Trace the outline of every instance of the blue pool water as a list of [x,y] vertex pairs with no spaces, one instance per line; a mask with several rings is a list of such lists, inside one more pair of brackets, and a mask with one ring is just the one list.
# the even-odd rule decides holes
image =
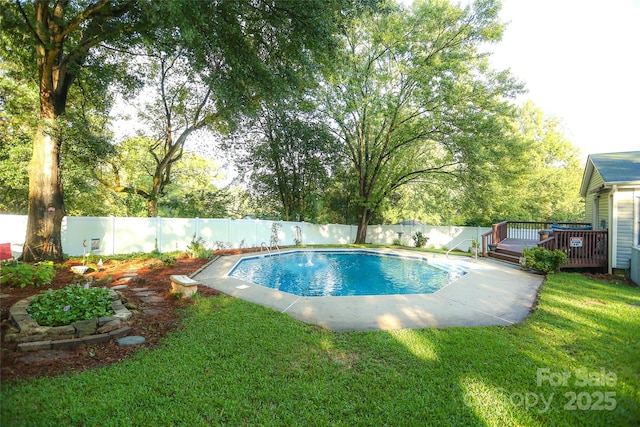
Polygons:
[[410,258],[364,251],[339,252],[335,251],[296,251],[285,253],[246,258],[240,261],[229,274],[232,277],[300,296],[348,296],[371,295],[414,294],[432,293],[448,284],[465,274],[467,270],[442,261],[438,262],[424,258]]

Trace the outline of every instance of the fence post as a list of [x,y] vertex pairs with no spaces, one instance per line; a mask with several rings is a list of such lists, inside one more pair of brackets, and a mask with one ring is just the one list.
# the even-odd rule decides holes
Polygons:
[[111,255],[115,255],[116,253],[116,236],[115,221],[115,217],[112,213],[110,216],[110,221],[111,241]]

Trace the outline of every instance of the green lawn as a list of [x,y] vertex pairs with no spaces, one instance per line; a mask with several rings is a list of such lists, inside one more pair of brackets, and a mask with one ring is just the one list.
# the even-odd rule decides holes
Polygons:
[[551,274],[541,291],[538,309],[523,324],[511,327],[491,327],[336,333],[299,323],[286,315],[244,301],[223,296],[200,300],[185,314],[184,327],[167,338],[161,348],[140,352],[134,357],[110,367],[72,375],[1,385],[1,426],[50,425],[121,426],[208,425],[409,425],[527,425],[637,425],[640,419],[640,289],[590,280],[577,274]]

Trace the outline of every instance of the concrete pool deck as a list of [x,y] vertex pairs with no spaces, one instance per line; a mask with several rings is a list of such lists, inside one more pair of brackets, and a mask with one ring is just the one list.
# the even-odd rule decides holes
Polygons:
[[[431,294],[392,295],[384,296],[329,296],[311,297],[297,296],[227,276],[238,261],[245,257],[255,257],[258,253],[221,257],[204,268],[193,277],[201,283],[228,295],[278,310],[306,323],[319,325],[333,331],[364,330],[390,330],[395,329],[464,326],[509,325],[523,321],[528,315],[535,301],[544,276],[523,272],[519,267],[481,258],[476,261],[470,258],[450,256],[450,259],[465,263],[470,269],[469,273],[443,288]],[[365,249],[381,253],[392,253],[410,257],[447,259],[444,255],[396,249]]]

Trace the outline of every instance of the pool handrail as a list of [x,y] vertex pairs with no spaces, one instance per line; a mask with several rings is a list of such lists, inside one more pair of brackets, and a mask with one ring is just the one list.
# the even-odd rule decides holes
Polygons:
[[[448,259],[449,257],[449,253],[460,245],[465,242],[470,241],[472,242],[476,240],[477,239],[465,239],[455,245],[450,249],[447,251],[446,256]],[[478,258],[478,250],[476,250],[474,254],[475,260],[476,262]]]

